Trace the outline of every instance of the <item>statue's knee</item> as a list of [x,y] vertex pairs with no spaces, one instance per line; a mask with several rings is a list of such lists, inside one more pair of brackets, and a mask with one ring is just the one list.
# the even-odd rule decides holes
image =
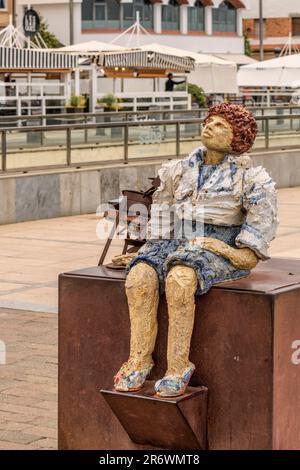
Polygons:
[[175,296],[177,301],[182,300],[188,295],[194,295],[197,288],[197,277],[196,272],[191,268],[183,265],[173,267],[168,274],[166,280],[166,294],[167,298],[171,297],[174,298]]
[[141,262],[134,266],[129,272],[126,279],[125,286],[127,291],[134,289],[139,289],[145,292],[153,291],[158,288],[158,277],[156,271],[152,267],[145,263]]

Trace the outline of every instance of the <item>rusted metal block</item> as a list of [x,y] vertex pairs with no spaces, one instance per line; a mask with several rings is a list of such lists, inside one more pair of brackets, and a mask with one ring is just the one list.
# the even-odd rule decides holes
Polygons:
[[184,396],[171,398],[160,398],[155,396],[154,387],[154,381],[147,381],[144,387],[140,392],[122,393],[111,390],[100,390],[111,409],[133,442],[138,444],[155,446],[159,448],[176,449],[206,449],[206,431],[207,395],[208,391],[206,387],[188,387]]
[[[215,286],[208,294],[197,298],[195,322],[190,359],[197,367],[190,383],[192,387],[207,386],[209,390],[207,414],[208,449],[300,449],[300,394],[296,392],[300,387],[300,261],[274,259],[259,265],[248,278]],[[59,350],[59,447],[63,449],[150,449],[151,445],[144,446],[134,443],[129,437],[99,392],[100,389],[113,389],[113,375],[128,357],[130,327],[124,285],[124,273],[100,267],[95,267],[60,275]],[[156,365],[151,374],[150,380],[157,380],[163,376],[166,369],[167,309],[164,297],[161,298],[158,315],[159,327],[154,356]]]

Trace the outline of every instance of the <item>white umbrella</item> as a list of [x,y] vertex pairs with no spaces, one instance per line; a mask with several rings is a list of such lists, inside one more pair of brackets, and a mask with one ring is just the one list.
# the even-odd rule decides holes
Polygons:
[[91,55],[100,54],[101,52],[116,51],[120,51],[126,48],[112,44],[99,41],[89,41],[64,47],[55,50],[72,53],[79,55]]
[[146,45],[141,46],[137,49],[152,51],[180,57],[189,57],[195,60],[195,70],[188,75],[188,82],[195,84],[203,88],[206,93],[238,93],[237,78],[237,65],[233,62],[222,59],[209,54],[196,53],[182,49],[180,49],[156,43]]
[[300,54],[292,54],[294,55],[289,55],[248,65],[241,67],[238,73],[238,86],[258,86],[292,87],[295,81],[299,80],[300,70]]

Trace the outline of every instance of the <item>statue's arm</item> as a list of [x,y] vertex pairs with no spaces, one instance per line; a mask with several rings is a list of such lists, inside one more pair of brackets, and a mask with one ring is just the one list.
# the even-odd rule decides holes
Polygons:
[[244,176],[242,204],[246,215],[244,223],[235,241],[236,247],[232,247],[221,241],[211,238],[198,238],[194,240],[194,244],[197,244],[208,250],[225,257],[236,267],[240,269],[251,269],[255,267],[259,260],[265,260],[269,258],[268,253],[269,242],[274,239],[278,225],[277,197],[276,192],[275,185],[268,173],[261,167],[256,167],[245,170]]
[[254,251],[247,247],[243,248],[238,248],[232,247],[224,242],[215,238],[197,237],[192,243],[217,254],[229,260],[233,266],[234,266],[238,269],[253,269],[257,264],[259,260],[257,256]]

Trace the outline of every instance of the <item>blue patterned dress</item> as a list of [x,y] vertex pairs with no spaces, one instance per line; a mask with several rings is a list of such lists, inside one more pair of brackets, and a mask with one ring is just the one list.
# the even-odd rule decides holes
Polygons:
[[[265,170],[260,167],[253,169],[247,158],[243,160],[227,155],[222,162],[217,165],[204,165],[204,148],[198,148],[186,159],[179,161],[173,161],[164,165],[159,173],[161,184],[155,194],[153,202],[157,204],[171,204],[176,210],[184,203],[191,202],[199,217],[203,217],[203,223],[199,234],[195,228],[194,236],[202,236],[219,239],[233,247],[250,247],[260,259],[268,259],[267,249],[269,241],[274,238],[278,222],[277,216],[276,193],[273,182]],[[237,269],[225,258],[196,245],[191,244],[188,238],[183,237],[166,239],[162,233],[158,234],[154,226],[152,231],[148,237],[147,241],[127,267],[127,272],[138,263],[143,262],[153,267],[157,273],[160,285],[160,293],[164,291],[167,273],[173,266],[184,265],[194,269],[198,279],[198,287],[196,295],[205,294],[214,284],[229,280],[239,279],[248,275],[251,271]],[[205,213],[201,212],[201,206],[206,208]],[[195,223],[191,214],[192,225],[194,229]]]

